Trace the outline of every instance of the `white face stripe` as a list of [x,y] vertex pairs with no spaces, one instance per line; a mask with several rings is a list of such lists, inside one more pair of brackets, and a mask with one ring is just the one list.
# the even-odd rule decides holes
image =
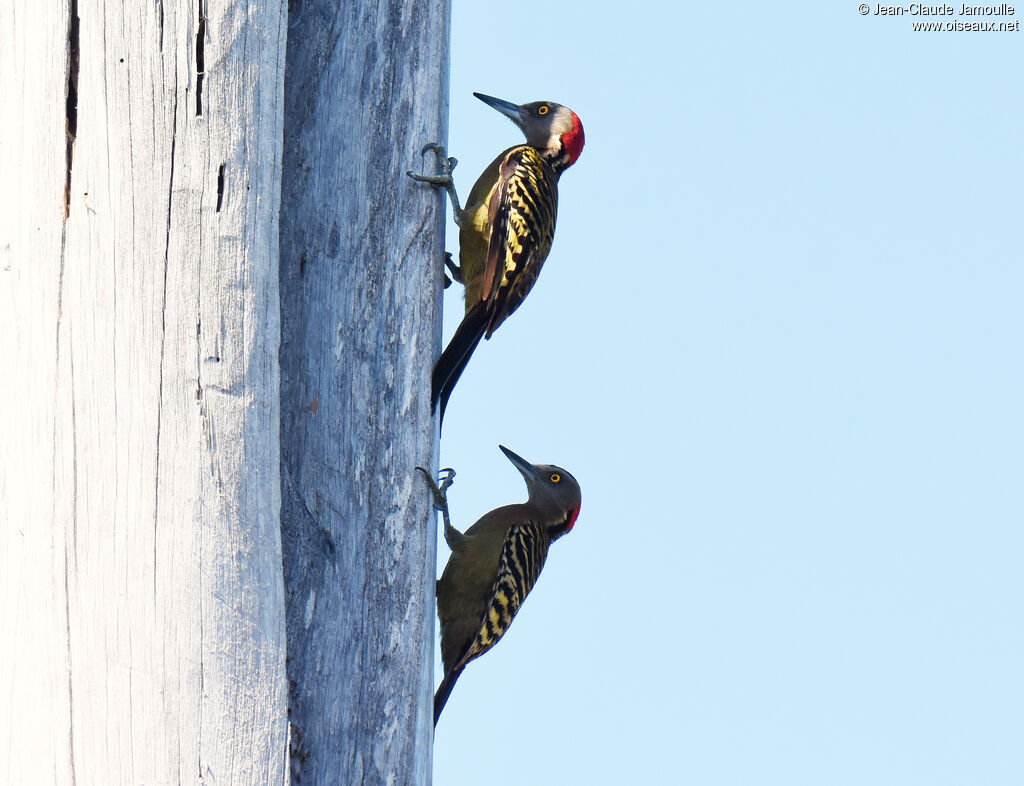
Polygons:
[[551,121],[551,133],[547,141],[546,147],[553,154],[558,152],[561,146],[561,137],[572,130],[574,126],[571,111],[563,106],[560,105],[552,107],[554,115]]
[[567,108],[563,106],[559,106],[556,110],[552,125],[552,131],[554,136],[561,136],[571,131],[574,127],[571,111]]

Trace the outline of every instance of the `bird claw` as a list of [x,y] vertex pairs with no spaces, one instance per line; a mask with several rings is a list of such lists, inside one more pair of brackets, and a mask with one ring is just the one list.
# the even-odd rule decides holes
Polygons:
[[445,264],[451,275],[451,279],[460,284],[464,284],[461,267],[455,264],[451,252],[446,252],[445,257]]
[[434,506],[442,515],[445,539],[449,546],[454,549],[462,538],[462,534],[452,526],[446,494],[448,488],[453,484],[456,473],[451,467],[440,470],[439,477],[440,484],[436,483],[429,472],[422,467],[417,466],[416,469],[422,473],[432,492]]
[[440,489],[443,494],[449,487],[453,485],[456,472],[453,468],[449,467],[440,469],[438,478],[440,482]]
[[446,190],[452,203],[455,223],[461,228],[461,217],[462,211],[455,188],[453,177],[453,171],[459,162],[456,158],[447,156],[446,148],[438,143],[427,143],[421,150],[421,156],[428,151],[433,151],[439,159],[442,172],[442,175],[427,175],[407,170],[407,175],[415,181],[426,183],[435,188],[442,187]]
[[438,143],[427,143],[421,150],[421,157],[428,151],[434,151],[439,159],[442,171],[442,175],[434,175],[418,174],[408,170],[406,175],[419,182],[425,182],[436,187],[442,186],[454,188],[453,171],[459,162],[456,158],[447,156],[446,148]]
[[[447,161],[448,169],[454,169],[458,162],[455,158],[447,156],[447,150],[443,144],[430,142],[424,145],[421,149],[421,156],[426,154],[427,151],[434,151],[442,161]],[[444,163],[441,164],[444,168]]]
[[411,170],[407,170],[407,176],[418,182],[423,182],[435,187],[454,188],[452,178],[449,174],[435,175],[431,175],[415,173]]
[[435,482],[430,473],[422,467],[417,466],[416,469],[421,472],[430,487],[432,494],[435,508],[443,513],[447,513],[448,507],[446,495],[447,489],[453,484],[456,473],[453,468],[445,468],[441,470],[438,477],[439,483]]

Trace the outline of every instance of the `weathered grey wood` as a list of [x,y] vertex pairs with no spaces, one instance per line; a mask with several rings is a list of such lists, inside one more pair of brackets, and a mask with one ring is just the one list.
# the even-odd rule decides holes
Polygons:
[[[288,780],[283,578],[280,554],[278,228],[286,1],[272,0],[170,3],[123,0],[8,0],[0,5],[0,146],[4,199],[0,215],[0,488],[0,782],[14,784],[270,784]],[[74,144],[66,144],[68,86],[78,87]]]
[[429,410],[429,375],[439,347],[443,241],[443,196],[408,180],[405,171],[419,166],[421,145],[446,137],[449,0],[305,0],[291,4],[287,58],[284,167],[281,224],[283,534],[287,593],[293,781],[297,784],[429,784],[432,745],[433,595],[436,528],[426,487],[413,466],[434,466],[435,426]]

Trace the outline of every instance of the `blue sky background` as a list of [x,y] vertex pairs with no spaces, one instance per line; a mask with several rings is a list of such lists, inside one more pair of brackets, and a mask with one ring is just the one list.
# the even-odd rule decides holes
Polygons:
[[[855,2],[711,5],[518,2],[514,5],[453,1],[450,147],[462,196],[494,154],[522,138],[509,121],[472,97],[474,89],[517,102],[548,98],[573,107],[585,124],[587,144],[579,162],[561,178],[558,232],[542,276],[527,301],[476,354],[450,400],[440,458],[459,472],[450,496],[455,524],[463,530],[488,509],[526,497],[521,477],[496,448],[500,441],[532,461],[559,463],[579,478],[585,499],[576,529],[552,548],[543,575],[508,634],[491,653],[467,667],[435,731],[436,784],[626,784],[926,786],[1024,784],[1024,242],[1024,33],[912,32],[912,17],[861,16]],[[461,290],[446,292],[446,340],[462,315]]]

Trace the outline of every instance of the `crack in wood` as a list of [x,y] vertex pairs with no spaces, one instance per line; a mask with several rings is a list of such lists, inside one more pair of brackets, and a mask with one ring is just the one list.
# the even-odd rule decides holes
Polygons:
[[419,241],[423,234],[428,222],[433,216],[430,211],[424,211],[419,223],[412,235],[408,243],[403,251],[396,267],[400,270],[404,268],[406,262],[413,250],[414,245]]
[[66,177],[64,191],[65,221],[70,214],[71,187],[74,147],[77,129],[78,88],[80,60],[80,20],[78,14],[78,0],[71,0],[69,8],[68,41],[68,78],[66,100]]
[[[201,315],[197,321],[195,337],[197,362],[196,369],[196,390],[195,397],[197,402],[202,402],[204,387],[202,377],[202,366],[198,359],[201,355]],[[202,412],[204,419],[206,415],[205,411]]]
[[164,371],[167,336],[167,294],[169,259],[171,236],[174,174],[176,143],[178,101],[177,80],[174,82],[171,139],[169,161],[169,173],[165,244],[161,298],[160,345],[156,422],[154,484],[153,549],[153,578],[154,599],[157,595],[157,577],[159,573],[158,550],[160,513],[161,451],[162,408],[164,392]]
[[198,18],[195,53],[197,74],[196,93],[196,116],[202,116],[202,98],[203,84],[205,76],[205,58],[204,43],[207,18],[204,11],[204,4],[203,0],[197,0],[198,6]]
[[216,212],[220,213],[223,201],[225,176],[225,165],[223,162],[218,169],[217,191]]
[[73,654],[71,644],[71,625],[70,621],[72,613],[70,599],[71,595],[68,562],[69,557],[67,543],[65,538],[64,552],[65,627],[67,668],[67,687],[69,714],[68,732],[69,764],[72,786],[76,786],[77,780],[74,753],[75,748],[74,735],[74,725]]
[[[74,651],[72,643],[72,629],[70,620],[72,615],[70,566],[73,559],[77,576],[77,544],[78,502],[78,471],[77,416],[74,393],[75,388],[74,355],[68,340],[68,385],[70,389],[71,453],[71,513],[68,523],[71,535],[70,552],[67,534],[64,539],[64,558],[65,624],[67,669],[69,767],[72,786],[77,783],[74,736],[75,723],[74,700]],[[63,322],[61,308],[63,297],[64,254],[65,228],[62,244],[60,283],[58,298],[57,367],[60,368],[61,336]],[[55,474],[57,469],[56,436],[54,431],[54,452],[52,461]]]

